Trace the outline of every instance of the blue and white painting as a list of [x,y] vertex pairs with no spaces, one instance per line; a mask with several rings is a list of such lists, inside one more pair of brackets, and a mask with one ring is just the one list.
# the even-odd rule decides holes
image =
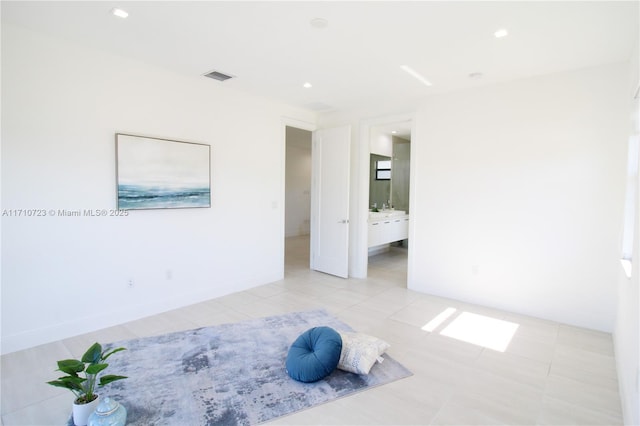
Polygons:
[[209,145],[122,134],[116,134],[117,154],[117,196],[118,209],[202,208],[211,206],[210,185],[210,149]]

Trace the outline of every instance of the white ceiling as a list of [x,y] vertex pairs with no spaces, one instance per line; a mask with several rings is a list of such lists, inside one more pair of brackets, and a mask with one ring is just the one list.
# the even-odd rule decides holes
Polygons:
[[[238,77],[223,83],[212,80],[207,81],[315,110],[340,109],[366,104],[422,98],[431,94],[572,69],[628,60],[638,40],[639,1],[503,2],[403,2],[391,1],[369,2],[251,2],[179,1],[59,2],[1,1],[2,21],[53,34],[198,78],[207,71],[218,70]],[[400,65],[408,65],[425,76],[434,85],[427,87],[400,69]],[[315,29],[309,22],[314,18],[325,18],[329,25],[323,29]],[[126,10],[130,16],[123,20],[109,13],[116,6]],[[510,31],[507,37],[496,39],[493,34],[500,27]],[[469,73],[483,72],[483,79],[470,79]],[[314,85],[309,90],[301,86],[308,81]]]

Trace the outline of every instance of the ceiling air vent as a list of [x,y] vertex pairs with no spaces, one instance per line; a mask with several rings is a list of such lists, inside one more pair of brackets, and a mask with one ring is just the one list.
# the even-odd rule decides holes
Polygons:
[[207,77],[220,81],[225,81],[234,77],[217,71],[211,71],[203,76]]

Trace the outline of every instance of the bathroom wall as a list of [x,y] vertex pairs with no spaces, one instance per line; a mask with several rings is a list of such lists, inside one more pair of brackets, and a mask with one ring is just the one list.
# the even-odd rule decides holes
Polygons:
[[405,139],[393,136],[392,138],[393,142],[392,180],[391,186],[392,196],[392,204],[396,210],[409,211],[410,167],[410,141]]
[[393,144],[392,137],[387,132],[383,132],[379,129],[373,127],[371,130],[369,146],[369,149],[371,153],[383,156],[390,157],[392,156],[393,148]]

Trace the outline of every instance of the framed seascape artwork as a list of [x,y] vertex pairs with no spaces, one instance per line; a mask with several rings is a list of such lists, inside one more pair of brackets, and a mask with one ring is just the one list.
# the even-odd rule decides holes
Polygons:
[[116,169],[117,191],[117,208],[121,210],[136,209],[199,208],[207,208],[211,206],[210,153],[210,145],[117,133],[116,138]]

